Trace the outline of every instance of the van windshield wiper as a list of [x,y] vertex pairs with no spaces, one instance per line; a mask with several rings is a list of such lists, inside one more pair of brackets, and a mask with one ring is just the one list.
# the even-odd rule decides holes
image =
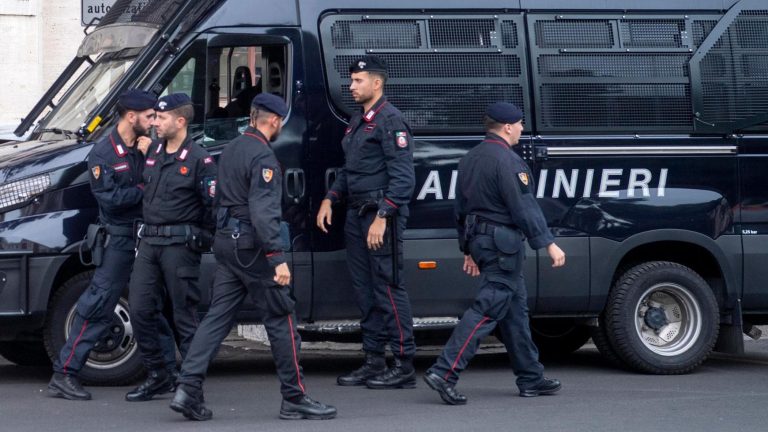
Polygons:
[[78,138],[78,136],[76,132],[70,131],[65,129],[55,128],[45,128],[39,131],[42,133],[53,133],[64,136],[64,137],[68,139],[73,138]]

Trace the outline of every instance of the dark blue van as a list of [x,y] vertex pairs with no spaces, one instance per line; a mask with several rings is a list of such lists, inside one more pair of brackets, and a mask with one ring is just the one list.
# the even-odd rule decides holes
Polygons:
[[[536,194],[569,262],[563,269],[550,269],[548,261],[529,248],[526,267],[533,332],[544,353],[569,353],[591,339],[611,361],[646,373],[673,374],[691,372],[714,350],[743,351],[742,333],[758,334],[753,325],[768,322],[768,198],[768,12],[764,0],[595,1],[591,0],[391,0],[385,3],[356,0],[121,0],[85,38],[77,56],[15,132],[31,132],[29,140],[0,144],[0,354],[17,363],[34,363],[58,352],[72,320],[73,306],[93,272],[77,255],[87,226],[97,218],[97,208],[88,186],[86,160],[91,144],[115,124],[114,104],[119,93],[134,86],[157,93],[186,92],[197,108],[192,134],[215,155],[246,126],[248,102],[260,91],[283,96],[291,108],[275,150],[285,168],[283,211],[292,233],[291,263],[299,313],[307,331],[327,331],[357,317],[345,263],[341,212],[335,212],[332,235],[322,235],[312,223],[321,200],[344,161],[340,141],[354,104],[349,94],[347,66],[353,58],[370,52],[385,58],[391,67],[388,98],[406,115],[414,129],[417,184],[405,241],[406,276],[415,315],[426,328],[452,323],[474,297],[477,282],[462,274],[452,210],[458,159],[482,138],[482,111],[491,101],[508,100],[524,108],[526,132],[518,149],[533,169]],[[92,353],[82,377],[91,382],[122,384],[142,373],[125,298],[115,309],[113,330]],[[240,317],[247,322],[258,318],[247,306]],[[210,286],[212,271],[203,271],[203,286]]]

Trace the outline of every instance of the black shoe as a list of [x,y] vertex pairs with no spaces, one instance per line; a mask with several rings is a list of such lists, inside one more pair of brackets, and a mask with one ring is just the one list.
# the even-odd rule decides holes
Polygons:
[[59,373],[54,373],[48,385],[48,389],[50,394],[55,397],[61,397],[70,400],[91,400],[91,394],[82,387],[77,377],[70,375]]
[[212,417],[212,411],[203,405],[202,398],[193,396],[181,387],[178,387],[170,406],[171,409],[184,415],[184,417],[190,420],[201,421],[210,420]]
[[166,393],[171,390],[172,382],[167,372],[163,369],[157,369],[149,372],[148,376],[145,382],[130,392],[126,394],[125,399],[130,402],[147,401],[151,399],[156,395]]
[[544,378],[544,380],[538,385],[531,388],[520,391],[520,397],[535,397],[541,395],[550,395],[555,393],[561,389],[561,382],[556,379],[550,379]]
[[167,371],[170,381],[169,390],[167,391],[171,392],[175,392],[178,386],[178,381],[180,374],[178,370],[174,368]]
[[431,389],[437,391],[444,402],[451,405],[463,405],[467,403],[467,397],[464,395],[457,392],[454,385],[437,375],[431,372],[427,372],[424,376],[423,379]]
[[320,420],[331,419],[336,417],[337,412],[336,408],[330,405],[326,405],[320,402],[314,400],[308,396],[304,395],[298,402],[293,402],[283,399],[280,411],[280,418],[288,420],[303,419]]
[[369,388],[376,389],[414,388],[416,385],[415,371],[410,360],[401,360],[395,357],[395,366],[376,376],[367,380],[365,385]]
[[337,377],[337,384],[341,386],[360,386],[365,385],[367,380],[387,371],[384,354],[365,353],[365,362],[361,367],[348,374]]

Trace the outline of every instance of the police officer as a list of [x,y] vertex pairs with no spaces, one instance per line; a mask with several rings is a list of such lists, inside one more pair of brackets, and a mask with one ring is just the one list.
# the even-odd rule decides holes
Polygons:
[[555,268],[565,264],[565,254],[555,243],[533,194],[534,189],[531,174],[526,164],[510,147],[518,144],[523,128],[521,110],[511,103],[497,102],[487,108],[485,123],[487,134],[483,142],[474,148],[459,162],[456,210],[459,227],[460,246],[465,255],[463,270],[472,276],[481,275],[481,287],[473,305],[466,311],[435,364],[428,370],[424,378],[429,387],[438,392],[445,403],[454,405],[466,403],[467,398],[455,390],[460,372],[464,370],[475,353],[480,341],[498,325],[503,342],[509,354],[521,396],[528,397],[556,393],[561,387],[559,380],[543,378],[543,367],[538,360],[538,351],[531,338],[528,315],[526,289],[522,276],[522,267],[525,251],[523,242],[525,237],[533,249],[546,248]]
[[187,127],[194,117],[194,108],[187,94],[177,93],[160,98],[155,107],[157,114],[154,124],[160,140],[151,146],[147,155],[144,171],[143,223],[139,230],[140,242],[130,284],[129,301],[134,330],[148,375],[147,380],[125,396],[127,401],[146,401],[155,395],[173,390],[173,379],[163,367],[163,350],[156,330],[159,316],[166,300],[171,303],[179,351],[184,359],[197,326],[197,308],[200,298],[198,283],[201,253],[209,249],[214,226],[212,210],[216,184],[216,168],[213,158],[190,138]]
[[112,314],[122,292],[128,283],[134,259],[133,225],[141,216],[143,194],[141,180],[144,162],[144,155],[152,140],[146,136],[154,117],[155,96],[143,91],[130,90],[120,96],[116,109],[120,118],[116,127],[95,144],[88,157],[91,189],[99,205],[99,223],[89,228],[89,237],[96,268],[91,284],[80,297],[76,305],[74,321],[69,336],[53,364],[54,374],[48,386],[51,395],[73,400],[91,400],[91,394],[82,388],[77,375],[87,360],[90,352],[99,340],[107,334],[112,321]]
[[210,308],[196,333],[188,354],[182,365],[179,387],[171,404],[172,409],[193,420],[209,420],[213,413],[203,405],[202,384],[208,367],[235,321],[235,316],[246,295],[250,295],[255,304],[262,312],[262,319],[268,334],[283,397],[280,413],[282,419],[328,419],[336,416],[336,408],[315,401],[307,395],[303,374],[299,364],[300,338],[296,328],[295,301],[291,294],[289,285],[291,276],[284,251],[285,246],[280,233],[282,178],[280,166],[269,143],[277,139],[282,127],[282,119],[288,114],[288,108],[282,99],[274,95],[262,93],[253,98],[249,126],[242,135],[231,142],[220,156],[217,229],[214,251],[218,263]]
[[[357,302],[362,314],[361,323],[365,361],[360,368],[337,378],[337,384],[344,386],[366,385],[370,388],[409,388],[415,386],[415,374],[412,361],[415,351],[410,303],[402,278],[402,235],[408,215],[408,205],[414,189],[413,149],[410,129],[401,112],[388,102],[383,93],[388,71],[383,60],[375,56],[365,56],[353,62],[349,69],[351,76],[350,90],[355,101],[362,106],[362,110],[352,116],[342,142],[347,161],[322,203],[317,216],[317,225],[325,233],[331,223],[332,205],[346,197],[348,204],[345,229],[347,259]],[[385,348],[388,343],[396,361],[393,368],[387,369],[385,361]]]

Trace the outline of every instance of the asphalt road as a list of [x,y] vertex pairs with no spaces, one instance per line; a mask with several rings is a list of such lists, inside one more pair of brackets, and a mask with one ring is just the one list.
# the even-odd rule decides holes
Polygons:
[[[75,402],[47,397],[46,385],[51,373],[47,368],[18,367],[0,359],[0,431],[165,431],[441,431],[666,431],[758,431],[768,429],[768,340],[747,341],[747,354],[741,358],[716,354],[694,373],[682,376],[650,376],[612,369],[600,357],[594,347],[587,346],[562,361],[545,363],[547,376],[562,379],[564,387],[558,395],[521,399],[518,395],[504,354],[485,354],[477,357],[462,377],[459,387],[469,398],[468,406],[447,406],[422,382],[413,390],[370,390],[362,388],[343,388],[335,385],[335,376],[358,365],[359,352],[348,351],[305,350],[304,366],[309,393],[317,399],[338,406],[338,419],[323,421],[283,421],[278,419],[280,399],[277,382],[267,351],[226,345],[212,367],[205,389],[208,405],[214,412],[213,420],[201,423],[189,422],[169,409],[170,395],[145,403],[127,403],[122,398],[131,387],[90,387],[95,399],[88,402]],[[435,351],[420,353],[417,364],[420,374],[430,365]]]

